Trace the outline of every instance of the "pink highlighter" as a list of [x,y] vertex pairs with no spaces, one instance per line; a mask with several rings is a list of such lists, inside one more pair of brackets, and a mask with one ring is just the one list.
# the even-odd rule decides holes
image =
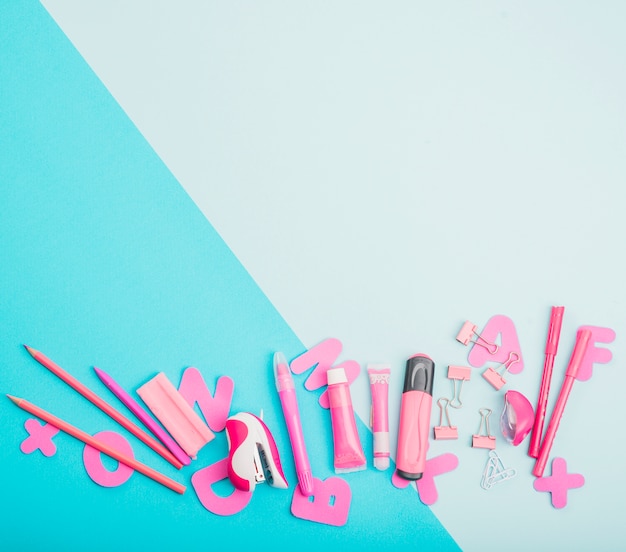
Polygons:
[[434,373],[435,365],[431,358],[426,355],[418,354],[407,360],[401,404],[396,465],[398,476],[408,480],[417,480],[422,477],[426,462],[426,455],[428,444]]

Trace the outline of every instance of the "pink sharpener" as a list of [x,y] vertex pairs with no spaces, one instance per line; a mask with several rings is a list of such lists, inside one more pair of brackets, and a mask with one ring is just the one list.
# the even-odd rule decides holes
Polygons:
[[505,403],[500,422],[502,432],[507,441],[515,446],[519,445],[529,433],[532,429],[534,422],[534,411],[532,405],[525,396],[518,392],[513,390],[509,390],[504,394]]

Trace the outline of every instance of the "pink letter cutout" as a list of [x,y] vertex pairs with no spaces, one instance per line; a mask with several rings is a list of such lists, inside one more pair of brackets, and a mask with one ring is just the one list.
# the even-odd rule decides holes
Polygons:
[[301,493],[299,485],[296,485],[292,500],[291,511],[294,516],[301,519],[334,526],[341,526],[346,525],[351,503],[351,489],[346,481],[338,477],[333,476],[323,480],[313,477],[314,491],[313,496],[307,497]]
[[497,338],[500,334],[501,340],[498,349],[494,354],[490,354],[488,350],[480,346],[473,345],[468,355],[468,362],[475,367],[481,367],[490,362],[496,362],[503,363],[509,360],[511,353],[515,353],[520,356],[515,362],[511,363],[507,371],[513,374],[520,373],[524,367],[518,336],[512,320],[504,315],[494,315],[487,323],[484,329],[480,332],[480,336],[486,340],[493,343],[497,343]]
[[577,377],[578,381],[586,381],[592,377],[593,363],[609,363],[612,359],[612,354],[610,350],[606,348],[601,348],[595,347],[594,343],[609,343],[613,342],[616,336],[615,331],[609,328],[590,326],[581,326],[578,330],[586,329],[590,330],[592,335],[586,352],[583,358]]
[[[323,387],[327,385],[327,372],[330,368],[337,367],[343,367],[345,371],[349,383],[352,383],[358,376],[360,372],[360,367],[359,363],[353,360],[348,360],[336,366],[333,366],[342,350],[342,342],[332,337],[321,342],[293,360],[290,365],[291,370],[296,374],[301,374],[311,368],[316,366],[315,370],[311,373],[305,383],[305,388],[310,391]],[[319,403],[324,409],[329,409],[329,401],[327,391],[324,391],[319,399]]]
[[[85,468],[90,478],[96,483],[104,487],[117,487],[124,483],[130,478],[134,471],[131,467],[119,462],[117,467],[114,471],[110,471],[103,466],[102,459],[102,453],[98,450],[89,445],[85,445],[83,453],[83,460]],[[119,451],[128,456],[134,458],[133,450],[129,442],[121,435],[112,431],[103,431],[93,435],[98,439],[115,448]]]
[[230,516],[239,512],[244,509],[252,498],[253,493],[242,491],[233,487],[233,491],[230,495],[225,497],[219,496],[212,490],[212,485],[220,481],[228,478],[228,457],[213,464],[194,473],[191,479],[192,485],[202,505],[209,511],[217,515],[224,516]]
[[[458,457],[452,453],[445,453],[436,457],[427,460],[422,478],[416,481],[416,486],[419,498],[422,503],[426,505],[432,505],[438,500],[438,492],[435,484],[434,477],[455,470],[458,466]],[[392,478],[392,484],[397,488],[406,488],[412,482],[402,478],[394,471]]]
[[25,421],[24,426],[29,435],[20,445],[20,450],[26,454],[30,454],[36,450],[39,449],[44,456],[49,457],[53,456],[56,452],[56,446],[52,439],[59,431],[58,428],[47,423],[40,423],[40,421],[34,418],[30,418]]
[[567,473],[567,466],[566,462],[563,458],[557,457],[552,460],[552,472],[551,476],[537,478],[534,482],[533,486],[536,491],[543,492],[550,492],[553,507],[560,509],[566,506],[567,502],[567,493],[569,489],[578,488],[582,487],[586,481],[581,474]]
[[209,427],[215,432],[220,432],[225,428],[225,424],[228,417],[232,400],[234,388],[234,382],[229,376],[223,376],[218,379],[214,396],[211,395],[205,382],[201,374],[197,368],[193,367],[189,367],[183,373],[178,390],[192,408],[197,403]]

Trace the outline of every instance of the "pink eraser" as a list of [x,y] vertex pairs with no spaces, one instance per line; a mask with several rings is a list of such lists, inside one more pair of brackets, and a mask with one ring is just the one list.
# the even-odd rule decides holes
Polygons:
[[191,458],[195,458],[198,451],[206,444],[214,438],[214,434],[167,378],[164,373],[160,373],[136,390],[138,394],[157,418],[181,447]]
[[471,374],[471,368],[466,366],[448,365],[448,372],[447,376],[449,379],[466,380],[470,380]]

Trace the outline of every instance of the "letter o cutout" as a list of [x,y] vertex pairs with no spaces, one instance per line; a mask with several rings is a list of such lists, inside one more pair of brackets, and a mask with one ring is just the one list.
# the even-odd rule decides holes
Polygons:
[[[102,464],[102,453],[98,450],[89,445],[85,445],[83,453],[83,462],[88,475],[94,482],[104,487],[116,487],[121,485],[129,479],[135,470],[120,462],[115,470],[110,471]],[[123,454],[134,458],[133,450],[129,442],[121,435],[112,431],[103,431],[93,435],[99,440],[113,447]]]

